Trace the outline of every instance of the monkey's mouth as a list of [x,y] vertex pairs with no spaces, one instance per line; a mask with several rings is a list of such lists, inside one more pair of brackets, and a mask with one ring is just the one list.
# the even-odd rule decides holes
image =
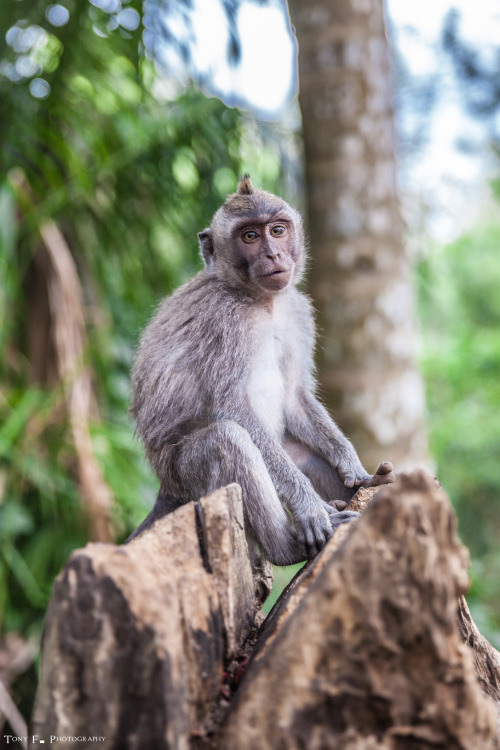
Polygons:
[[263,274],[262,273],[261,278],[268,278],[282,275],[289,274],[291,270],[287,269],[278,269],[269,273]]

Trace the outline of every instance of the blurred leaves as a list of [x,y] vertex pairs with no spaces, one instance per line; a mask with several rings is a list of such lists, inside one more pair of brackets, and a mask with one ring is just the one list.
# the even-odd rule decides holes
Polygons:
[[36,259],[41,247],[41,230],[48,220],[56,223],[73,255],[83,292],[87,335],[83,364],[90,366],[99,408],[91,425],[93,451],[114,498],[113,523],[121,540],[144,518],[155,496],[156,486],[128,418],[129,374],[138,335],[160,299],[201,267],[196,234],[205,226],[225,195],[235,189],[237,177],[250,168],[256,183],[275,191],[280,177],[280,135],[268,138],[254,121],[189,87],[178,98],[170,98],[171,84],[158,76],[152,61],[143,54],[142,6],[138,0],[68,0],[53,6],[39,0],[0,4],[0,119],[2,123],[0,165],[0,441],[0,630],[39,631],[53,580],[72,550],[87,541],[88,526],[81,508],[75,451],[62,382],[36,375],[35,356],[51,359],[51,319],[40,314],[34,341],[28,325],[34,309],[43,311],[44,279],[36,275]]
[[[215,89],[214,84],[206,75],[201,75],[194,62],[194,52],[198,42],[193,23],[193,15],[196,11],[196,0],[144,0],[144,42],[146,50],[150,57],[156,60],[160,67],[171,73],[174,69],[184,80],[188,76],[207,91],[215,94],[220,93]],[[241,58],[241,43],[237,21],[238,13],[245,0],[220,0],[220,9],[225,20],[226,42],[226,61],[231,66],[237,65]],[[270,5],[272,0],[253,0],[254,3],[261,5]],[[214,4],[211,10],[215,13],[218,7]]]
[[466,98],[466,103],[472,113],[483,118],[487,117],[497,112],[500,106],[500,50],[498,46],[494,47],[486,45],[482,48],[468,42],[462,37],[461,20],[459,11],[455,8],[451,8],[447,13],[443,27],[442,34],[443,46],[450,56],[454,66],[456,74]]
[[498,261],[498,250],[500,246],[500,224],[479,226],[455,242],[443,248],[436,248],[418,268],[421,314],[425,332],[423,365],[427,382],[432,451],[438,462],[438,475],[453,500],[459,516],[459,531],[464,541],[471,548],[473,582],[472,597],[480,595],[482,602],[482,622],[489,610],[489,636],[500,645],[500,613],[498,609],[500,594],[498,535],[500,524],[500,422],[498,415],[500,400],[500,265]]
[[[196,236],[244,171],[251,171],[255,183],[278,192],[286,141],[280,131],[263,131],[255,122],[173,79],[160,78],[153,63],[162,31],[159,13],[167,4],[148,0],[146,24],[140,0],[66,0],[59,6],[38,0],[0,3],[0,138],[0,442],[0,629],[38,634],[52,583],[71,551],[87,542],[87,528],[80,502],[74,450],[61,382],[35,382],[28,319],[34,304],[33,263],[40,246],[40,229],[49,218],[61,229],[74,257],[84,294],[87,334],[85,363],[91,367],[100,412],[91,426],[93,450],[115,499],[113,521],[120,540],[146,515],[157,488],[128,420],[129,372],[138,335],[160,299],[200,267]],[[439,464],[438,473],[460,513],[460,533],[473,552],[473,593],[481,597],[481,616],[493,633],[500,627],[500,615],[493,609],[500,595],[496,536],[500,523],[500,430],[497,412],[500,394],[500,267],[498,263],[499,225],[480,228],[447,248],[437,248],[418,268],[421,312],[425,329],[424,364],[428,387],[433,449]],[[15,174],[22,173],[32,193],[28,196],[19,190]],[[237,38],[232,34],[232,56],[237,59]],[[190,10],[187,3],[168,4],[173,13],[177,6]]]

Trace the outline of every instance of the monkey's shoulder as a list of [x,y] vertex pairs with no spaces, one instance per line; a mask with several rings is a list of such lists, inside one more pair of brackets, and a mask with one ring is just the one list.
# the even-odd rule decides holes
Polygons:
[[240,314],[241,306],[221,289],[219,284],[202,271],[163,300],[142,337],[132,376],[134,394],[132,412],[138,421],[143,402],[156,412],[161,409],[164,428],[177,418],[177,414],[202,413],[204,408],[213,408],[221,399],[218,394],[236,393],[239,384],[245,380],[249,359],[249,342],[244,329],[244,316]]
[[245,305],[240,294],[232,293],[224,283],[203,269],[161,302],[152,324],[171,331],[190,330],[192,335],[193,331],[199,330],[200,332],[223,327],[233,327],[241,319],[243,323]]
[[[246,304],[241,294],[234,294],[210,275],[202,271],[164,300],[142,338],[136,368],[156,370],[161,373],[163,383],[165,373],[169,371],[169,386],[175,381],[170,376],[171,372],[188,372],[205,382],[207,373],[224,381],[232,378],[243,377],[248,364],[251,345],[248,334],[248,313],[245,309]],[[228,366],[232,361],[233,367]]]

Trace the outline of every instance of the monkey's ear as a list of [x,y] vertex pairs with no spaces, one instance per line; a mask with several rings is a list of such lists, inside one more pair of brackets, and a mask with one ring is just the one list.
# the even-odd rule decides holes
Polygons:
[[198,236],[201,254],[203,258],[206,265],[210,265],[215,259],[215,250],[212,233],[210,228],[208,228],[198,233]]
[[243,195],[250,195],[254,193],[254,189],[249,174],[245,174],[239,181],[238,186],[238,194]]

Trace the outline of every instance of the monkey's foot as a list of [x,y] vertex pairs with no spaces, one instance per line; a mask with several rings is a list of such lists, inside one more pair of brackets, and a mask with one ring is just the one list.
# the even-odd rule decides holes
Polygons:
[[392,464],[390,461],[385,461],[380,464],[375,473],[368,482],[362,482],[360,486],[366,487],[370,487],[382,485],[395,482],[397,477]]
[[347,506],[347,502],[339,499],[340,500],[334,500],[329,502],[330,505],[333,506],[336,510],[340,511],[344,510]]
[[[360,488],[380,486],[395,482],[397,477],[393,468],[393,464],[389,461],[384,461],[378,467],[374,475],[368,476],[364,479],[356,478],[353,483],[345,486],[353,486],[355,491]],[[342,511],[348,506],[348,501],[340,499],[329,501],[329,505],[338,511]]]
[[352,511],[345,510],[330,516],[330,520],[334,531],[342,524],[348,523],[360,517],[360,513]]

